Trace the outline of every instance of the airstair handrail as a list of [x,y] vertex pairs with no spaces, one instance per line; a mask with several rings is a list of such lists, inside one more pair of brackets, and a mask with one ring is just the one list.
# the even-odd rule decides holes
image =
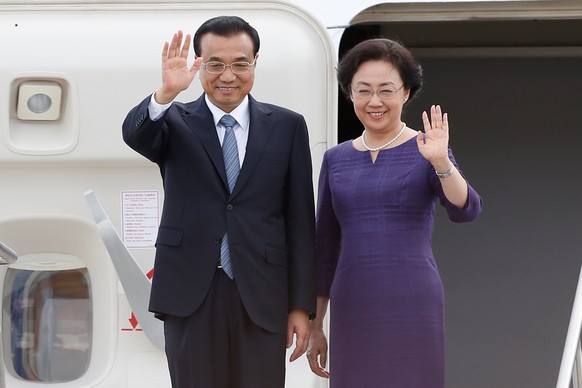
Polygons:
[[577,285],[574,301],[561,363],[556,388],[579,388],[582,381],[582,354],[580,346],[580,337],[582,325],[582,268],[581,270]]
[[[18,257],[17,253],[12,249],[0,241],[0,265],[10,264],[15,262]],[[2,332],[0,329],[0,388],[5,388],[5,369],[3,349],[2,338]]]
[[123,243],[93,190],[87,189],[84,194],[87,203],[93,216],[99,232],[113,263],[126,295],[129,303],[140,325],[148,339],[157,347],[163,350],[165,346],[165,341],[163,331],[163,323],[147,310],[148,303],[151,285],[147,276],[143,273],[131,254]]
[[0,259],[2,259],[5,261],[0,261],[0,265],[5,264],[9,264],[13,263],[17,260],[18,256],[16,252],[6,245],[0,241]]

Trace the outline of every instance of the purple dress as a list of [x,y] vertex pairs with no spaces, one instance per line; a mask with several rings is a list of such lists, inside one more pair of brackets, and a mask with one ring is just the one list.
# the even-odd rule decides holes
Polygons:
[[[433,255],[431,246],[436,198],[446,208],[449,218],[455,222],[471,221],[481,212],[482,200],[470,185],[468,203],[461,209],[451,204],[444,196],[439,179],[430,163],[421,156],[414,138],[399,146],[380,151],[374,164],[369,153],[356,150],[350,140],[330,149],[325,154],[319,179],[317,219],[317,278],[318,296],[330,296],[330,383],[332,388],[368,387],[373,388],[444,388],[444,298],[442,284]],[[457,165],[449,149],[450,159]]]

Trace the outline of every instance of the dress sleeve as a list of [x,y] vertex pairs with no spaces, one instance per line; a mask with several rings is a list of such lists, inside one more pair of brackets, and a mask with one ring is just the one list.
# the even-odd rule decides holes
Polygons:
[[480,196],[474,188],[470,184],[463,174],[455,159],[451,149],[449,147],[449,157],[456,168],[466,181],[468,189],[468,194],[467,201],[464,207],[461,208],[451,203],[444,194],[440,180],[432,167],[430,181],[431,179],[431,184],[435,189],[439,198],[441,205],[446,209],[448,216],[451,221],[459,223],[472,221],[479,215],[482,209],[482,200]]
[[327,151],[324,156],[319,178],[317,207],[316,218],[316,288],[318,296],[329,296],[339,256],[341,236],[341,229],[334,210],[333,205],[331,189],[329,180],[328,159]]

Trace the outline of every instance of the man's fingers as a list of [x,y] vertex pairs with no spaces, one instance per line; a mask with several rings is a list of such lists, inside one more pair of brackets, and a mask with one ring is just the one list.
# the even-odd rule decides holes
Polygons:
[[178,56],[178,55],[180,51],[182,41],[183,33],[180,29],[179,31],[173,34],[172,40],[169,47],[168,56],[172,58]]
[[296,345],[294,350],[291,356],[290,357],[290,361],[292,362],[298,358],[306,352],[308,344],[308,339],[303,336],[298,336],[296,341]]
[[194,62],[190,70],[192,72],[197,72],[201,66],[203,61],[203,58],[201,57],[197,57]]
[[182,58],[187,59],[190,47],[191,35],[189,34],[187,35],[183,45],[182,46],[181,50],[180,55]]
[[167,42],[166,41],[163,47],[162,54],[162,60],[163,60],[167,59],[169,48],[169,43]]

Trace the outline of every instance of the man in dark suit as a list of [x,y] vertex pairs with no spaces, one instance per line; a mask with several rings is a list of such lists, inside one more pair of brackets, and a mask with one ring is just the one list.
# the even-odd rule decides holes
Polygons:
[[[311,161],[306,124],[302,116],[284,108],[256,101],[249,93],[253,85],[259,47],[259,37],[255,29],[239,17],[222,16],[206,21],[194,35],[195,62],[189,68],[187,62],[191,36],[178,31],[169,43],[165,43],[162,54],[162,84],[158,90],[131,110],[123,124],[123,138],[133,149],[159,165],[165,192],[163,211],[158,238],[149,310],[164,321],[166,351],[173,388],[283,388],[285,378],[285,350],[296,342],[291,361],[305,353],[309,335],[309,318],[316,311],[313,275],[314,249],[314,210]],[[173,101],[179,93],[188,88],[197,72],[205,93],[195,101],[183,104]]]

